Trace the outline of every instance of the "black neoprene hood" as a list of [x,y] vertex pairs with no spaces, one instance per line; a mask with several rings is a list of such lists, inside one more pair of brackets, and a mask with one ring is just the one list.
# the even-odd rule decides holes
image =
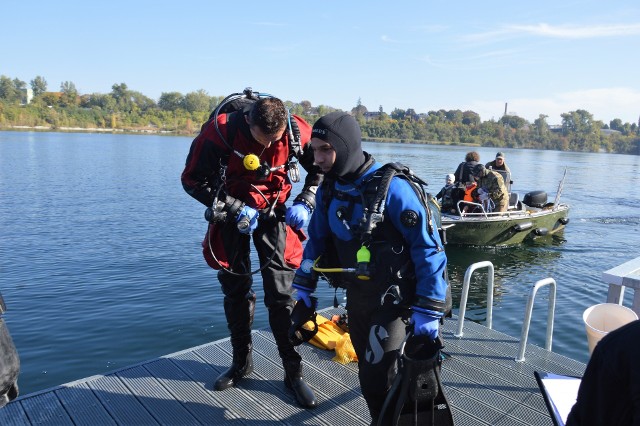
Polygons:
[[349,173],[355,172],[365,161],[365,157],[361,145],[361,132],[360,127],[355,118],[347,113],[341,112],[332,112],[320,118],[314,125],[312,131],[312,138],[318,138],[330,144],[336,153],[336,159],[332,168],[329,173],[336,176],[343,176]]

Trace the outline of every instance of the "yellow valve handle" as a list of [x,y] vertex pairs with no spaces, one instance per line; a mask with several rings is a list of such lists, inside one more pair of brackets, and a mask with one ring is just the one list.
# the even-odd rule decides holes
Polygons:
[[312,269],[317,272],[331,273],[346,272],[355,272],[355,268],[323,268],[316,266],[320,258],[319,256],[314,262]]
[[244,156],[243,160],[243,164],[246,169],[252,171],[254,171],[258,169],[260,165],[260,161],[258,156],[254,154],[249,154]]

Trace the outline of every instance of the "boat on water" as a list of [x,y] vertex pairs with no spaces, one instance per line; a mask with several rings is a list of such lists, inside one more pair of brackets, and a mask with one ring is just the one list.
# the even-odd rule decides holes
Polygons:
[[487,211],[482,203],[471,202],[462,200],[458,201],[454,213],[441,211],[441,226],[444,232],[445,243],[449,245],[492,246],[509,246],[519,244],[525,241],[560,233],[569,222],[569,214],[570,206],[559,201],[566,173],[565,169],[565,174],[560,182],[554,202],[548,202],[547,192],[541,191],[528,192],[520,201],[517,193],[510,193],[508,210],[504,212],[493,212]]

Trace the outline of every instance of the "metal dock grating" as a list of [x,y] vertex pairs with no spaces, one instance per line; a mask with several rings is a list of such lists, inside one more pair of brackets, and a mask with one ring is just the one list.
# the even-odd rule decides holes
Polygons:
[[[231,363],[231,346],[228,338],[128,367],[102,375],[91,377],[20,397],[0,410],[0,425],[216,425],[220,424],[257,425],[369,425],[370,417],[360,393],[356,364],[341,365],[331,360],[333,352],[321,350],[307,344],[300,347],[304,362],[304,378],[316,393],[320,405],[314,410],[301,409],[283,383],[284,373],[271,332],[267,329],[253,332],[255,372],[237,386],[222,392],[212,391],[213,381]],[[459,339],[452,335],[456,330],[457,318],[446,320],[443,333],[448,357],[443,364],[442,374],[446,394],[452,407],[455,425],[553,425],[533,374],[534,369],[567,375],[582,376],[585,364],[528,344],[524,363],[515,363],[519,345],[518,339],[465,320],[464,336]],[[330,315],[334,309],[321,311],[325,315]]]

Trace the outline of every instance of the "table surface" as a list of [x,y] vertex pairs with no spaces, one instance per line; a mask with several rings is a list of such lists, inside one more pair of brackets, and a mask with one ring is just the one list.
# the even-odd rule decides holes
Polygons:
[[602,276],[603,280],[608,284],[619,285],[632,288],[640,288],[640,257],[631,260],[604,272]]

